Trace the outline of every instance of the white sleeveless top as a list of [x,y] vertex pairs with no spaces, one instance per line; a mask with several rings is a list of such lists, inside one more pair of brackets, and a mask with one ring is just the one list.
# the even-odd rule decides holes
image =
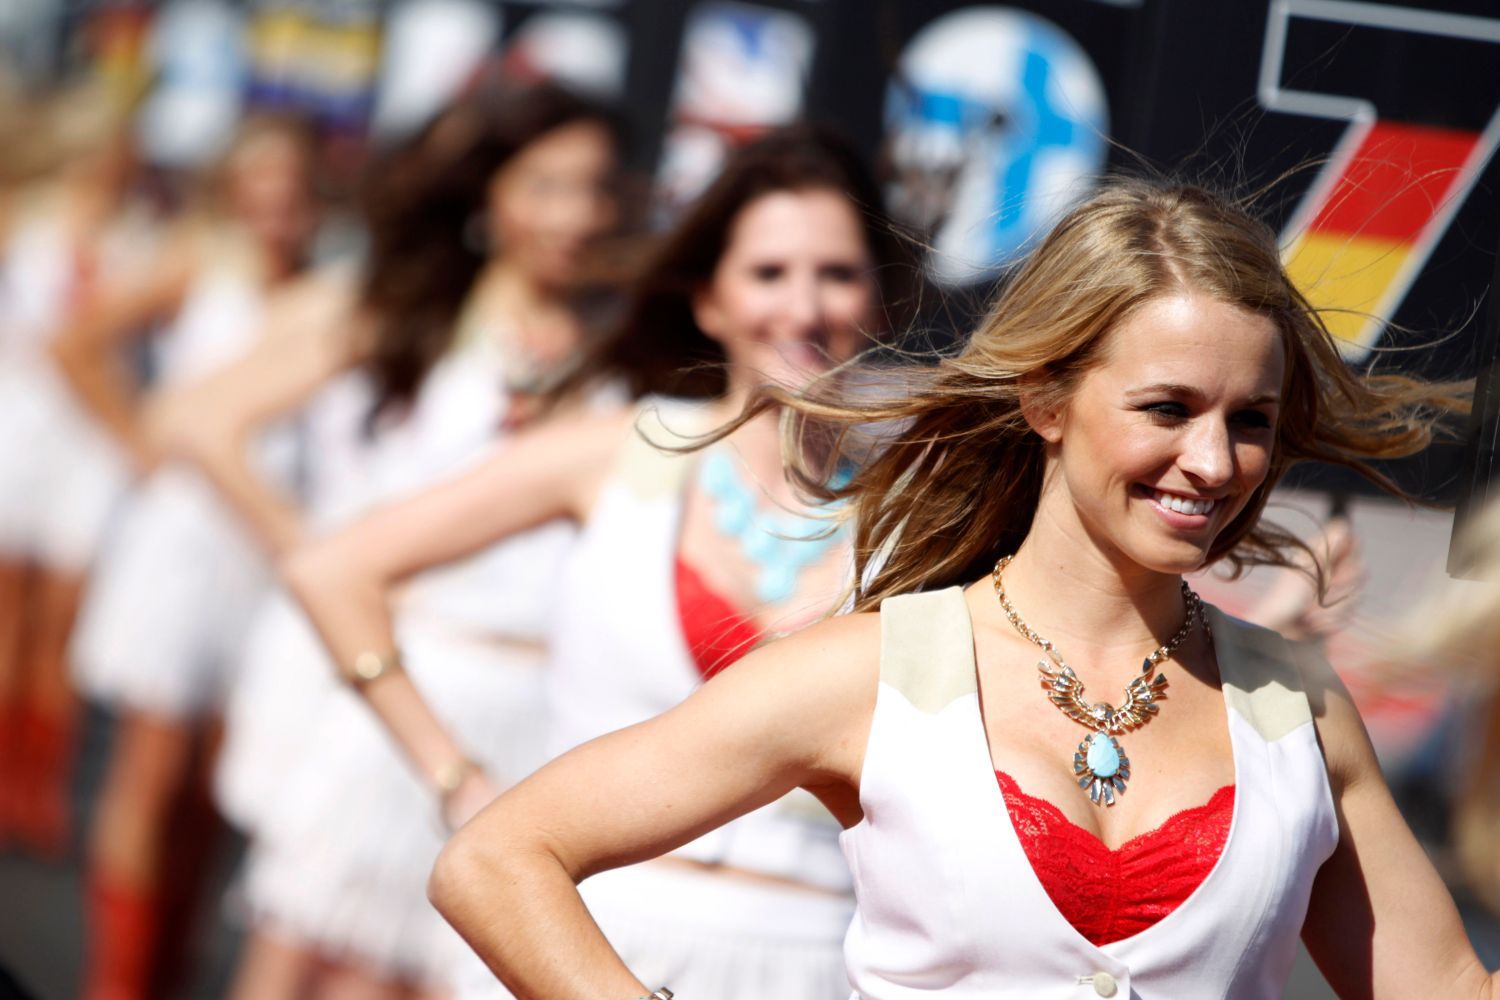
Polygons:
[[[658,451],[650,442],[664,443],[709,429],[702,405],[659,400],[646,404],[613,476],[608,480],[566,563],[559,605],[550,634],[552,660],[548,678],[548,700],[552,723],[549,757],[599,736],[649,719],[679,704],[701,684],[701,677],[683,635],[676,598],[675,563],[686,489],[698,455]],[[839,825],[813,796],[800,790],[690,842],[674,854],[691,859],[789,879],[843,893],[851,891],[849,874],[838,846]]]
[[266,292],[244,250],[225,239],[219,245],[205,250],[212,257],[197,273],[171,323],[154,346],[158,381],[165,385],[181,384],[199,379],[242,357],[254,344],[261,323]]
[[1228,712],[1237,788],[1231,829],[1217,866],[1190,897],[1160,922],[1128,938],[1097,947],[1079,934],[1057,909],[1041,886],[1015,832],[993,769],[979,703],[972,630],[962,589],[889,598],[881,607],[881,679],[860,783],[864,820],[844,833],[841,841],[855,878],[857,911],[845,943],[846,962],[856,999],[915,1000],[939,991],[955,1000],[1009,998],[1280,998],[1287,983],[1315,874],[1337,845],[1338,827],[1323,758],[1292,650],[1279,635],[1208,609]]

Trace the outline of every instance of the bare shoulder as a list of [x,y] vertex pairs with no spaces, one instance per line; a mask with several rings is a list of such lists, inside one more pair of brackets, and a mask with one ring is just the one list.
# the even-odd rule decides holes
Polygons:
[[554,452],[557,458],[575,462],[586,461],[602,476],[608,473],[632,431],[634,415],[629,407],[604,409],[572,409],[559,413],[515,436],[514,447],[540,452]]
[[758,648],[704,686],[705,694],[718,687],[720,696],[747,710],[759,710],[780,720],[784,730],[804,734],[808,759],[814,762],[816,770],[857,781],[876,699],[880,670],[881,631],[878,612],[840,615],[817,623]]
[[358,295],[353,274],[349,268],[341,265],[326,265],[285,283],[269,296],[267,304],[268,333],[293,336],[312,327],[320,329],[345,325],[358,312]]
[[585,521],[592,512],[609,478],[618,468],[635,428],[638,411],[633,406],[604,407],[575,407],[558,413],[536,427],[518,435],[510,447],[533,456],[538,463],[563,463],[569,467],[570,503],[574,515]]

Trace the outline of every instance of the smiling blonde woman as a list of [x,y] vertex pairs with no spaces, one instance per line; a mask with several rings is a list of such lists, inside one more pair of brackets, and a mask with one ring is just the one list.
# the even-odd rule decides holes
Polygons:
[[785,407],[793,437],[832,440],[861,463],[849,483],[827,482],[827,457],[798,475],[809,494],[847,500],[859,571],[853,611],[756,651],[664,715],[578,747],[502,797],[457,835],[440,858],[429,889],[436,903],[517,995],[528,998],[635,998],[672,984],[638,979],[607,946],[574,888],[597,872],[667,851],[799,786],[816,795],[840,821],[858,903],[844,951],[855,997],[878,1000],[924,997],[1280,997],[1300,936],[1341,995],[1490,997],[1494,983],[1472,952],[1449,895],[1395,809],[1356,711],[1332,672],[1279,637],[1201,604],[1182,576],[1211,562],[1287,562],[1295,542],[1259,520],[1267,494],[1293,463],[1315,459],[1352,467],[1388,486],[1366,462],[1420,451],[1442,413],[1463,409],[1462,393],[1397,376],[1356,376],[1282,268],[1272,232],[1234,204],[1196,188],[1120,180],[1072,211],[1018,269],[965,349],[932,369],[913,371],[899,399],[849,395],[835,376],[802,393],[766,391],[746,413]]

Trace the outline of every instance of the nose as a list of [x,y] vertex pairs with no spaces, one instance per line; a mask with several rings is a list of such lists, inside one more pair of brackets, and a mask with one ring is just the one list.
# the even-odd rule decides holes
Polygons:
[[815,274],[797,274],[788,282],[784,304],[784,314],[789,334],[799,339],[806,339],[824,326],[825,306],[824,299],[825,291]]
[[1201,486],[1213,488],[1227,484],[1233,478],[1235,462],[1229,429],[1221,420],[1205,415],[1194,422],[1185,439],[1178,461],[1179,467]]
[[582,240],[586,240],[598,235],[612,224],[615,206],[610,196],[591,183],[573,183],[562,193],[557,218],[560,228],[569,235]]

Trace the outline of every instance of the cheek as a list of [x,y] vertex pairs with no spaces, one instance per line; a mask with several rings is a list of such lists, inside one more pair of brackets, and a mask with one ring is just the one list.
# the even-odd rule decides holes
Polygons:
[[874,311],[876,297],[874,288],[867,284],[854,284],[846,286],[837,286],[829,292],[827,311],[830,319],[842,325],[854,326],[862,328],[868,326]]
[[1269,443],[1257,442],[1241,442],[1235,449],[1236,466],[1248,490],[1260,485],[1268,474],[1271,462],[1271,448]]
[[733,282],[721,295],[720,302],[727,335],[749,342],[758,342],[769,338],[765,331],[775,313],[776,303],[776,294],[752,281]]
[[503,201],[493,207],[489,214],[490,229],[494,240],[507,247],[525,246],[531,239],[532,234],[527,211],[519,210],[507,202]]

